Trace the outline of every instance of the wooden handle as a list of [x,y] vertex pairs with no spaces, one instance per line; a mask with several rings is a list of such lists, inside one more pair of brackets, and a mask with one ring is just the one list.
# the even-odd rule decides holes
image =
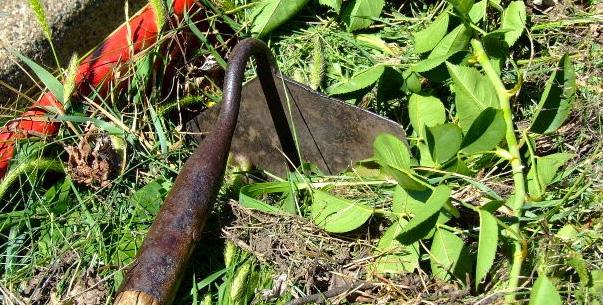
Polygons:
[[[121,288],[121,294],[125,294],[137,303],[122,303],[118,300],[114,305],[131,304],[146,304],[169,305],[174,299],[179,284],[186,269],[190,257],[200,237],[206,221],[221,185],[232,138],[236,126],[241,100],[241,93],[246,65],[251,57],[255,57],[258,74],[275,126],[283,126],[279,136],[283,150],[294,163],[293,168],[301,164],[295,149],[294,143],[274,80],[272,56],[267,44],[255,39],[245,39],[232,50],[224,83],[223,98],[218,119],[212,131],[204,140],[183,166],[153,223],[144,241],[136,261],[128,271]],[[140,303],[143,298],[150,297],[150,303]]]
[[117,296],[115,300],[114,305],[159,305],[159,301],[150,295],[144,292],[140,291],[123,291]]

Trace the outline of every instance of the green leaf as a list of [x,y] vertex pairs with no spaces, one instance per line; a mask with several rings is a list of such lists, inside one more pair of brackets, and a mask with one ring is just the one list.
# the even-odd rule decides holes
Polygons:
[[406,188],[416,190],[422,190],[425,188],[414,175],[414,171],[410,168],[411,158],[408,148],[401,140],[390,134],[381,134],[376,137],[373,145],[374,147],[374,159],[381,167],[381,171],[386,175],[394,177],[400,185]]
[[455,156],[461,147],[462,140],[462,131],[456,124],[446,123],[447,124],[442,124],[431,127],[426,127],[426,141],[428,145],[430,153],[434,162],[441,165]]
[[438,164],[434,161],[432,157],[428,146],[425,142],[421,141],[416,144],[416,146],[419,150],[420,158],[419,163],[421,166],[428,167],[438,167]]
[[569,256],[567,260],[567,264],[573,268],[578,275],[580,282],[581,288],[586,289],[590,285],[591,279],[588,270],[587,264],[583,257],[580,253],[570,250]]
[[305,6],[308,0],[266,0],[265,4],[261,4],[256,9],[257,11],[253,14],[257,14],[252,23],[252,27],[251,31],[258,37],[262,37],[269,33],[288,20],[292,17]]
[[478,23],[486,14],[488,0],[482,0],[476,3],[475,3],[471,9],[468,14],[470,19],[472,23]]
[[494,68],[498,75],[500,75],[503,66],[508,56],[509,51],[509,47],[506,41],[504,36],[506,32],[501,30],[496,30],[485,35],[482,40],[485,50]]
[[393,223],[385,232],[381,238],[380,238],[374,255],[379,256],[372,266],[375,272],[380,274],[393,273],[412,272],[419,266],[419,244],[416,242],[410,245],[404,245],[397,239],[407,222],[401,218],[400,220]]
[[506,124],[504,120],[502,110],[488,107],[474,120],[463,140],[461,151],[466,154],[473,154],[491,150],[496,147],[505,136],[506,130]]
[[[281,211],[279,208],[268,204],[260,200],[256,199],[259,196],[264,194],[279,193],[290,193],[292,190],[292,184],[289,182],[266,182],[262,183],[256,183],[244,186],[240,189],[239,198],[241,205],[247,208],[261,211],[267,213],[277,213]],[[298,184],[293,187],[300,189],[306,188],[307,186]]]
[[417,93],[421,92],[422,86],[421,81],[418,74],[411,70],[412,69],[408,69],[402,72],[402,76],[404,80],[402,87],[402,90],[407,93]]
[[444,185],[438,185],[422,208],[417,211],[414,216],[403,229],[400,233],[399,236],[400,241],[405,244],[410,244],[428,235],[430,230],[432,229],[436,222],[440,211],[449,198],[451,191],[449,187]]
[[464,132],[467,132],[475,119],[488,107],[499,109],[499,105],[496,92],[490,81],[475,68],[454,65],[447,62],[447,67],[453,82],[452,90],[455,94],[455,100],[459,124]]
[[589,290],[592,295],[593,296],[597,296],[600,298],[599,301],[603,301],[603,269],[599,269],[597,270],[593,270],[590,272],[591,282],[591,286]]
[[408,112],[411,124],[419,137],[424,138],[425,136],[425,127],[432,127],[436,125],[445,123],[446,117],[445,108],[443,104],[438,98],[431,96],[424,96],[417,94],[413,94],[410,98],[408,108]]
[[524,1],[512,1],[507,7],[504,11],[502,17],[501,26],[501,30],[505,30],[506,32],[504,35],[506,41],[509,47],[513,46],[518,39],[521,35],[524,29],[526,22],[526,9]]
[[444,38],[447,32],[450,17],[448,13],[444,12],[437,17],[428,27],[418,32],[412,33],[414,41],[415,52],[419,54],[424,53],[430,51],[435,48],[438,43]]
[[84,116],[60,115],[56,115],[51,117],[58,121],[74,122],[81,123],[85,123],[89,122],[93,124],[97,127],[105,131],[110,134],[115,135],[124,135],[125,131],[112,123],[101,120],[96,118]]
[[535,161],[536,165],[532,164],[527,176],[527,182],[528,192],[533,199],[538,200],[544,195],[547,186],[552,182],[555,175],[560,167],[573,157],[573,154],[561,153],[557,153],[542,157],[536,157]]
[[499,229],[496,219],[491,213],[483,209],[479,209],[480,222],[480,226],[478,248],[476,267],[476,288],[488,273],[492,266],[495,258],[498,240]]
[[535,282],[532,288],[530,295],[529,305],[559,305],[563,304],[561,297],[552,282],[545,276],[541,274]]
[[351,0],[344,10],[343,14],[343,20],[347,26],[347,30],[350,32],[366,28],[372,24],[374,19],[378,18],[380,15],[384,5],[385,0]]
[[448,0],[449,3],[451,3],[456,11],[463,16],[465,16],[469,13],[471,9],[474,4],[474,0]]
[[351,231],[363,225],[373,213],[373,209],[367,205],[342,198],[336,197],[326,192],[316,189],[313,193],[311,208],[311,217],[314,223],[328,232],[335,233],[342,233]]
[[439,41],[427,58],[415,64],[412,69],[416,72],[423,72],[431,70],[443,63],[450,57],[455,54],[462,51],[466,51],[473,33],[472,29],[464,24],[461,24],[454,29]]
[[336,13],[339,13],[341,9],[342,1],[343,0],[319,0],[319,4],[321,5],[328,6],[334,9]]
[[402,169],[410,169],[411,157],[407,146],[399,139],[393,135],[389,134],[379,134],[375,139],[373,144],[374,150],[374,157],[378,163],[393,166]]
[[15,50],[7,48],[11,53],[25,63],[56,98],[56,99],[62,103],[64,103],[64,89],[62,83],[48,71],[30,59]]
[[578,232],[574,226],[570,224],[565,224],[555,235],[555,236],[565,241],[573,242],[577,237],[579,232]]
[[397,185],[394,190],[392,208],[392,212],[399,215],[410,214],[416,215],[421,210],[425,207],[425,204],[433,192],[430,190],[419,191],[407,190],[398,185]]
[[327,88],[327,92],[331,95],[340,95],[349,93],[364,89],[376,83],[384,72],[385,66],[378,64],[363,71],[353,76],[347,81],[336,84]]
[[160,178],[149,183],[138,190],[131,196],[131,201],[141,208],[148,212],[151,215],[155,215],[158,211],[167,193],[167,191],[164,187],[161,182],[164,182],[164,180]]
[[576,77],[574,67],[568,54],[565,54],[560,60],[556,70],[552,73],[546,85],[542,95],[531,127],[531,131],[536,133],[543,134],[554,132],[564,123],[570,112],[576,93]]
[[453,276],[464,282],[466,278],[466,274],[471,272],[471,259],[467,249],[463,240],[445,229],[438,228],[433,238],[433,239],[430,251],[430,262],[432,273],[435,277],[441,280],[446,281],[450,280]]

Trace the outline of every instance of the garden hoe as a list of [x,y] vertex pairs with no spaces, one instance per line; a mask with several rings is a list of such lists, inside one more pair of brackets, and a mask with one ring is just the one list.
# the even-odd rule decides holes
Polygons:
[[[302,161],[315,164],[326,173],[333,174],[372,154],[372,142],[379,133],[390,133],[404,139],[404,129],[396,123],[367,111],[325,96],[282,76],[275,67],[270,50],[263,42],[253,39],[247,39],[240,42],[232,51],[224,81],[223,100],[220,105],[201,114],[188,124],[189,129],[205,136],[200,145],[184,165],[150,229],[136,260],[129,269],[114,304],[165,305],[172,302],[191,255],[200,236],[222,182],[229,151],[236,156],[244,156],[256,167],[277,174],[282,174],[300,167]],[[245,67],[251,57],[255,58],[258,77],[243,85]]]

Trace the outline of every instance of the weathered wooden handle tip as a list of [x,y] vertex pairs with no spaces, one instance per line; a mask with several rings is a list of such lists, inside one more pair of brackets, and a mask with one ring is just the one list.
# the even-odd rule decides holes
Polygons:
[[159,301],[150,295],[144,292],[140,291],[123,291],[117,296],[115,300],[114,305],[159,305]]

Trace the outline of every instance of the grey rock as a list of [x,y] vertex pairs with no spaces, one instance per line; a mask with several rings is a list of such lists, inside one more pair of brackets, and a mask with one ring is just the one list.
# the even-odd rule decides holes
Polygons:
[[[75,53],[82,55],[96,46],[119,25],[125,21],[125,1],[121,0],[41,0],[46,12],[46,18],[51,26],[53,43],[60,62],[63,67],[67,65],[69,58]],[[50,71],[56,71],[57,67],[48,44],[37,21],[26,0],[0,0],[0,80],[5,82],[23,92],[32,87],[33,82],[21,68],[15,64],[15,59],[6,49],[7,47],[16,50],[44,66]],[[3,86],[0,86],[0,105],[4,106],[13,105],[24,105],[24,102],[20,102],[18,96]],[[145,4],[145,0],[129,0],[129,15],[132,15]],[[28,95],[34,94],[35,90],[28,93]]]

